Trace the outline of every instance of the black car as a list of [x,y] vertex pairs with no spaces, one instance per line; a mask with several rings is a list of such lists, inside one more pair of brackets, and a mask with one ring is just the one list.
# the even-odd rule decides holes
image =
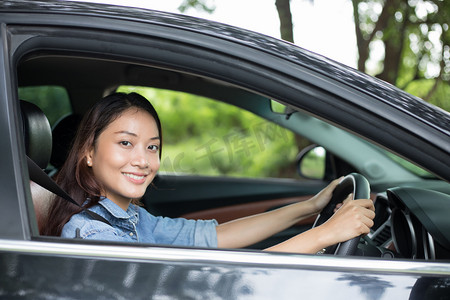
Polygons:
[[[377,79],[286,42],[224,24],[169,13],[133,8],[63,1],[6,1],[0,3],[1,44],[0,53],[0,192],[0,298],[135,299],[145,298],[166,299],[296,299],[449,299],[450,288],[450,114]],[[366,178],[377,210],[371,234],[357,239],[351,256],[335,255],[334,251],[316,255],[269,253],[260,250],[310,228],[314,224],[315,216],[263,242],[244,249],[211,249],[158,245],[96,242],[39,235],[39,225],[51,197],[50,186],[38,187],[35,172],[28,168],[27,156],[44,169],[48,179],[57,173],[64,160],[80,118],[95,101],[114,91],[139,92],[150,99],[160,114],[166,135],[161,171],[142,199],[143,206],[155,215],[206,219],[213,218],[221,222],[269,210],[311,197],[335,178],[350,174],[350,178]],[[350,190],[358,189],[358,181],[350,181]]]

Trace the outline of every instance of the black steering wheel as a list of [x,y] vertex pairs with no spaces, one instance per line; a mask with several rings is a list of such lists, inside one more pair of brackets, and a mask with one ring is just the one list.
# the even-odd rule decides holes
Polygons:
[[[318,216],[313,226],[314,227],[318,226],[326,222],[333,215],[336,204],[343,202],[351,192],[353,195],[353,199],[369,199],[370,195],[370,185],[366,178],[360,174],[356,173],[351,173],[343,178],[334,190],[331,200],[324,208]],[[325,249],[324,253],[344,256],[349,255],[355,255],[360,238],[359,236],[346,241],[330,246]]]

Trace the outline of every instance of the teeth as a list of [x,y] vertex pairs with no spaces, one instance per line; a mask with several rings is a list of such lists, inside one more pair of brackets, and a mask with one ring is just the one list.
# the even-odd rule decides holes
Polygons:
[[140,180],[144,178],[144,176],[138,176],[133,174],[123,173],[124,175],[136,180]]

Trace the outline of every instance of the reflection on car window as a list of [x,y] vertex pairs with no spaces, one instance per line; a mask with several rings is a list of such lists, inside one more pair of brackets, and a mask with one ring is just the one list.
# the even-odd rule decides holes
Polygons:
[[271,177],[279,177],[292,178],[297,176],[295,162],[298,149],[292,132],[247,111],[231,105],[190,94],[144,87],[121,86],[117,91],[122,92],[138,92],[150,100],[157,110],[162,122],[164,144],[160,172],[186,174],[264,178]]
[[19,87],[18,93],[19,95],[19,99],[28,101],[36,105],[44,112],[47,117],[49,121],[51,126],[58,120],[63,116],[72,112],[72,111],[68,94],[65,88],[58,86],[32,86],[28,87]]
[[390,152],[386,151],[385,153],[393,160],[404,168],[418,176],[426,178],[435,178],[435,176],[427,171],[419,167],[400,157]]

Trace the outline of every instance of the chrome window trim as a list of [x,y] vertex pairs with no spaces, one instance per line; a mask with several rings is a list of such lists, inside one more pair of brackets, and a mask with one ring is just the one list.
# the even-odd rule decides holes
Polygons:
[[100,245],[45,242],[37,241],[0,240],[0,252],[71,257],[128,260],[126,259],[145,261],[172,262],[197,263],[226,263],[236,265],[285,269],[305,269],[312,270],[335,271],[381,273],[423,275],[429,275],[450,276],[450,264],[441,262],[368,259],[351,258],[321,255],[282,254],[273,252],[241,251],[221,249],[193,249],[162,247],[136,247],[125,245]]

